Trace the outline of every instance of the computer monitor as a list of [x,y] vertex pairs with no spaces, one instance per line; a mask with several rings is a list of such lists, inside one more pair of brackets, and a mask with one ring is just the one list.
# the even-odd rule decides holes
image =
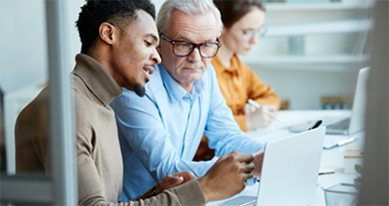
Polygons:
[[[358,79],[355,90],[352,112],[351,117],[345,118],[339,118],[331,116],[324,116],[317,119],[323,119],[323,125],[327,126],[326,134],[335,134],[348,135],[356,133],[363,130],[365,127],[365,122],[367,86],[367,82],[369,74],[369,67],[365,68],[361,68],[359,72]],[[289,130],[292,132],[301,132],[307,129],[313,122],[309,122],[307,123],[291,127]]]

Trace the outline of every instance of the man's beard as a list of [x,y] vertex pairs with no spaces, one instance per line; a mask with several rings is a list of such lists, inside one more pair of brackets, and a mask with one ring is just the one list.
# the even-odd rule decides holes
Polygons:
[[[140,85],[142,84],[136,83],[134,87],[134,90],[137,95],[141,97],[143,97],[145,94],[145,86]],[[146,78],[145,82],[147,83],[148,81]]]
[[145,95],[145,87],[138,83],[137,83],[134,88],[135,93],[139,96],[142,97]]

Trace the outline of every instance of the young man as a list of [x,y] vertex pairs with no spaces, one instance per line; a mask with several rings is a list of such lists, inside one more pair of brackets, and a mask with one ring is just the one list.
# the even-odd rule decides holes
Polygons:
[[[236,194],[244,188],[247,179],[252,178],[254,166],[251,162],[254,158],[249,154],[232,153],[224,157],[203,177],[197,180],[191,172],[185,172],[167,176],[142,196],[131,202],[120,202],[119,198],[122,188],[123,166],[114,113],[109,104],[114,98],[122,93],[122,87],[135,92],[139,97],[144,95],[146,82],[150,80],[150,74],[154,72],[154,64],[160,63],[160,58],[155,47],[160,43],[154,19],[155,15],[154,7],[148,0],[124,1],[106,1],[90,0],[82,8],[77,24],[82,44],[81,54],[76,55],[76,65],[72,74],[76,116],[76,129],[78,188],[78,205],[203,205],[209,201],[226,198]],[[49,160],[47,144],[48,135],[47,106],[47,87],[19,115],[16,125],[16,148],[17,172],[44,172],[49,173]]]
[[156,71],[151,77],[151,81],[146,86],[146,95],[142,99],[133,92],[125,89],[122,95],[114,100],[111,104],[116,113],[124,165],[124,188],[121,198],[125,200],[134,198],[143,193],[162,179],[165,175],[188,170],[200,177],[204,176],[216,161],[196,162],[192,161],[204,133],[209,137],[209,146],[216,150],[216,155],[220,156],[233,151],[248,152],[252,153],[260,151],[254,162],[256,169],[253,174],[258,178],[261,170],[264,144],[244,135],[233,118],[232,112],[227,106],[219,88],[214,69],[210,63],[212,57],[216,55],[220,45],[217,38],[222,28],[219,12],[211,0],[199,0],[185,1],[167,0],[160,9],[157,22],[161,40],[158,50],[162,58],[162,63],[156,66]]

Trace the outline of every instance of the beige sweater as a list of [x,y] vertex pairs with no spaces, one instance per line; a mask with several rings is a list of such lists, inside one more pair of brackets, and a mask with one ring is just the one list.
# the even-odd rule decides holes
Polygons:
[[[118,200],[122,190],[123,166],[114,114],[109,104],[113,99],[121,94],[122,90],[110,74],[94,59],[84,54],[80,54],[75,57],[77,63],[73,73],[75,110],[77,154],[78,191],[79,205],[204,205],[205,201],[200,188],[196,180],[191,181],[150,198],[150,191],[132,201],[124,203]],[[17,172],[44,172],[49,173],[48,138],[48,92],[46,87],[20,114],[15,127],[16,149],[16,166]]]

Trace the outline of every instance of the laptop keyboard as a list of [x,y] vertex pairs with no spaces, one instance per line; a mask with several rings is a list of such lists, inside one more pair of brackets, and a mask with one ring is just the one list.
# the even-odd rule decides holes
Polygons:
[[256,206],[257,204],[257,200],[253,200],[251,201],[250,201],[239,206]]
[[345,119],[341,121],[327,126],[327,129],[342,130],[347,130],[349,126],[350,122],[350,118],[346,118],[348,119]]

